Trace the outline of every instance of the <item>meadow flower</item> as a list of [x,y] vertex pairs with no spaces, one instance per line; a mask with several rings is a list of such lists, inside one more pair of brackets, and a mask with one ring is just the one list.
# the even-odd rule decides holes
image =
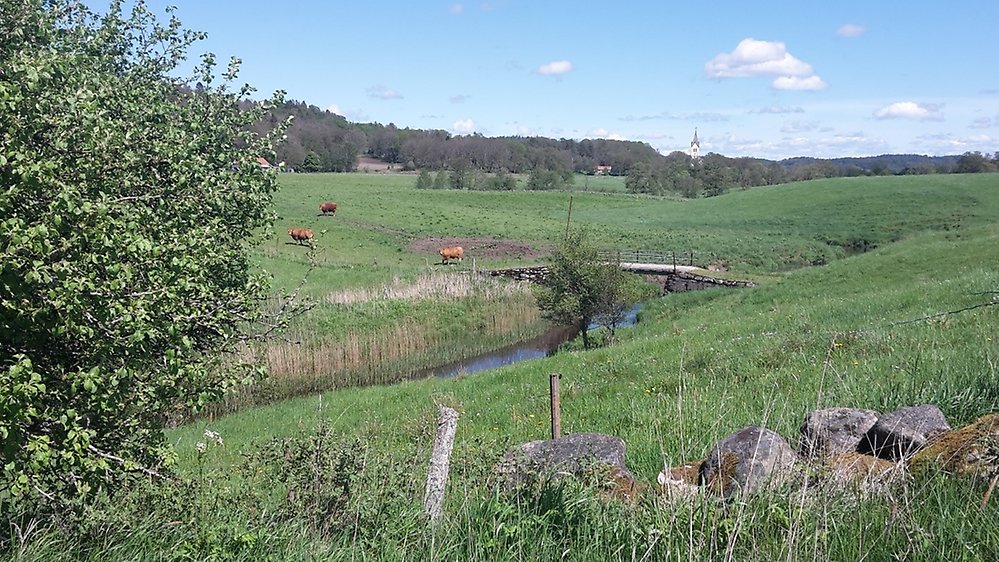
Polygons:
[[206,428],[204,432],[204,437],[208,440],[215,442],[219,446],[223,446],[224,442],[219,433]]

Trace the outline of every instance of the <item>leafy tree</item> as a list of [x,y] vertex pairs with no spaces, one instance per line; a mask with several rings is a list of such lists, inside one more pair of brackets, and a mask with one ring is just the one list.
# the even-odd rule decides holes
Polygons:
[[653,172],[652,166],[648,163],[642,162],[635,165],[630,169],[625,181],[625,186],[628,191],[632,193],[657,193],[659,190]]
[[305,157],[301,167],[303,172],[317,172],[322,171],[323,165],[322,158],[317,152],[309,152]]
[[467,162],[463,160],[458,160],[453,166],[449,178],[449,186],[453,189],[469,189],[473,188],[475,175],[473,169],[471,169]]
[[429,189],[433,187],[433,180],[429,171],[425,169],[420,172],[415,185],[417,189]]
[[995,165],[989,160],[987,156],[978,151],[964,153],[958,160],[955,167],[955,173],[982,173],[995,171]]
[[639,279],[636,275],[624,271],[617,267],[604,269],[606,278],[602,280],[603,288],[601,293],[602,301],[598,307],[598,313],[593,317],[593,322],[607,329],[609,334],[608,341],[614,341],[617,327],[624,321],[635,305],[654,296],[656,292],[656,287]]
[[446,189],[448,186],[448,176],[446,172],[441,171],[436,174],[433,184],[433,189]]
[[583,230],[570,232],[566,239],[559,243],[549,261],[548,270],[544,283],[535,287],[535,297],[543,317],[559,324],[575,326],[579,329],[585,348],[589,348],[591,344],[587,329],[598,317],[603,318],[607,325],[614,323],[616,318],[620,318],[620,310],[626,310],[636,302],[631,300],[637,294],[624,288],[626,277],[620,270],[617,264],[601,259],[587,232]]
[[496,174],[487,178],[485,184],[485,189],[489,190],[506,191],[514,190],[516,186],[516,178],[503,171],[501,171]]
[[234,353],[248,340],[265,334],[258,307],[266,295],[266,277],[252,271],[247,249],[272,220],[271,201],[277,177],[257,164],[257,156],[274,157],[271,146],[283,127],[263,137],[249,129],[281,95],[264,105],[248,103],[252,88],[229,89],[239,67],[234,59],[216,86],[215,57],[206,54],[188,81],[173,77],[189,46],[203,35],[182,30],[175,16],[164,26],[140,3],[127,15],[115,1],[105,16],[95,16],[72,0],[0,0],[0,171],[0,505],[0,512],[25,514],[76,505],[94,495],[114,491],[133,478],[162,474],[171,455],[162,431],[171,415],[200,407],[261,374]]
[[[526,186],[528,190],[556,190],[561,189],[567,185],[566,175],[557,171],[545,169],[536,169],[531,172]],[[569,174],[570,179],[572,174]]]

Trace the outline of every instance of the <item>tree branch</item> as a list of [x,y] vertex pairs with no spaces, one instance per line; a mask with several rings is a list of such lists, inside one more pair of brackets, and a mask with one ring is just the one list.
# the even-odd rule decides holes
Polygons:
[[[105,459],[114,461],[120,464],[124,469],[127,462],[126,460],[118,456],[102,451],[92,445],[88,445],[88,450],[98,456]],[[125,469],[128,470],[140,472],[149,476],[172,482],[174,481],[173,479],[149,468],[137,466],[133,469]]]

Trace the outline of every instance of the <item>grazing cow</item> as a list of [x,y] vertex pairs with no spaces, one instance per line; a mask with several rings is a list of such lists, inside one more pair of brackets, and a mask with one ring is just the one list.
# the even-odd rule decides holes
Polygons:
[[462,258],[463,250],[462,246],[453,246],[451,247],[441,247],[438,252],[442,258],[442,264],[447,264],[451,258],[460,262]]
[[289,228],[288,233],[291,238],[300,244],[309,241],[313,238],[313,232],[311,229],[293,228]]
[[319,208],[323,215],[331,214],[335,215],[337,208],[337,202],[325,202],[320,204]]

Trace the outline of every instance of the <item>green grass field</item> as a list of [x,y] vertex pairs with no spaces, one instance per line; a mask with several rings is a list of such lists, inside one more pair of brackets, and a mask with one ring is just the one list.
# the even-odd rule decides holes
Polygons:
[[[750,273],[770,273],[826,263],[864,249],[883,245],[926,231],[955,230],[991,222],[999,212],[994,175],[952,175],[876,178],[842,178],[732,192],[721,197],[685,201],[593,192],[476,192],[445,190],[414,190],[415,176],[371,174],[289,174],[280,176],[282,188],[276,199],[277,221],[274,234],[260,246],[261,265],[275,276],[277,286],[293,286],[308,266],[304,247],[293,245],[285,230],[290,227],[310,227],[316,232],[319,264],[308,287],[313,294],[339,287],[364,286],[390,281],[395,276],[410,278],[440,258],[432,251],[417,252],[409,249],[414,240],[463,238],[516,241],[544,251],[564,231],[571,194],[573,226],[590,228],[600,246],[609,249],[642,249],[693,253],[701,265],[719,261],[732,270]],[[467,247],[465,268],[472,257],[483,268],[520,261],[515,257],[478,255]],[[317,216],[320,201],[335,200],[340,206],[335,218]],[[621,181],[603,177],[590,180]]]
[[[914,404],[937,403],[955,428],[999,407],[999,307],[993,305],[999,282],[999,174],[825,180],[741,191],[710,199],[683,201],[573,192],[573,225],[586,225],[611,247],[692,250],[760,282],[755,289],[706,291],[671,295],[647,304],[636,327],[619,331],[617,344],[586,352],[567,352],[453,380],[426,380],[313,394],[190,424],[168,432],[187,483],[133,496],[103,515],[88,546],[67,545],[50,531],[14,558],[33,561],[58,556],[98,560],[149,558],[147,552],[179,552],[168,559],[301,560],[332,559],[409,560],[881,560],[992,559],[999,550],[999,501],[979,509],[984,483],[937,474],[915,479],[871,496],[850,492],[758,496],[730,505],[702,499],[671,505],[649,494],[633,506],[602,500],[592,489],[571,485],[518,501],[496,494],[491,468],[507,448],[548,434],[548,376],[562,373],[562,432],[604,432],[626,440],[628,468],[642,481],[653,483],[660,469],[703,458],[715,441],[747,425],[764,425],[793,442],[803,418],[812,409],[832,405],[885,411]],[[307,282],[311,296],[419,277],[429,256],[407,250],[414,240],[441,237],[496,239],[543,245],[565,230],[568,193],[416,191],[413,176],[355,175],[283,175],[277,233],[260,247],[262,265],[288,287],[306,270],[305,249],[286,244],[284,229],[294,225],[328,229],[317,242],[320,265]],[[421,517],[420,506],[438,404],[448,404],[460,412],[444,522],[431,531]],[[373,332],[413,316],[426,325],[436,314],[418,302],[319,308],[302,325],[342,335],[367,322]],[[328,198],[342,205],[335,218],[316,217],[319,202]],[[484,296],[459,314],[474,316],[496,299]],[[204,430],[219,431],[225,446],[212,445]],[[455,318],[430,329],[445,332],[460,322]]]

